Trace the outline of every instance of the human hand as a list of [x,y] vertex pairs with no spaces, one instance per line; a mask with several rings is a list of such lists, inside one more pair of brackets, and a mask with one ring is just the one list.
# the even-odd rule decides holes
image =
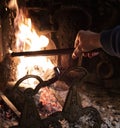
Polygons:
[[74,43],[75,50],[73,51],[72,58],[75,59],[80,56],[90,57],[88,58],[90,58],[99,54],[99,53],[94,51],[94,50],[102,47],[100,41],[100,34],[98,33],[93,32],[88,30],[87,31],[81,30],[80,30],[77,35],[75,41],[75,45]]

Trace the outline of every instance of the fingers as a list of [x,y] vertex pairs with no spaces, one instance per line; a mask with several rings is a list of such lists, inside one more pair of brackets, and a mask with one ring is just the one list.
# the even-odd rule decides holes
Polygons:
[[77,34],[74,45],[75,48],[78,47],[78,46],[80,42],[80,36],[79,38]]
[[81,47],[80,43],[81,45],[80,38],[79,32],[76,37],[74,45],[75,49],[72,55],[72,58],[75,59],[79,57],[79,55],[80,57],[82,52],[81,51],[80,45]]
[[91,58],[96,56],[100,53],[98,52],[85,52],[87,53],[83,53],[81,54],[85,57]]
[[72,55],[72,58],[75,59],[81,56],[82,54],[81,50],[79,48],[78,50],[78,46],[74,51]]
[[80,52],[80,50],[75,49],[72,55],[72,58],[75,59],[81,56],[88,57],[88,58],[92,58],[100,54],[98,53],[100,52]]

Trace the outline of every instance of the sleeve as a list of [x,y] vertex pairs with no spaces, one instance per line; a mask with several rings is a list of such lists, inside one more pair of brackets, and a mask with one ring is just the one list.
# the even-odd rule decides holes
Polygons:
[[100,36],[100,40],[101,44],[103,47],[103,49],[104,51],[112,56],[115,56],[120,57],[120,26],[116,26],[116,27],[110,30],[101,32]]

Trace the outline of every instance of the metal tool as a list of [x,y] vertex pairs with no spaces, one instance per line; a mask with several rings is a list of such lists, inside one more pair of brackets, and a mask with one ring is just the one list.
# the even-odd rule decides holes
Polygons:
[[[75,48],[65,48],[61,49],[53,49],[47,50],[33,51],[18,52],[13,52],[11,53],[11,57],[24,56],[30,57],[31,56],[46,56],[61,55],[68,54],[72,54]],[[99,48],[97,49],[96,49],[86,52],[82,52],[84,53],[99,52],[102,50]]]
[[64,49],[55,49],[47,50],[33,51],[19,52],[12,52],[11,55],[12,57],[23,56],[28,56],[26,57],[33,56],[47,56],[58,55],[67,54],[71,54],[73,52],[74,48],[68,48]]
[[[23,109],[21,113],[21,116],[19,121],[19,125],[15,127],[16,128],[44,128],[44,123],[42,121],[38,111],[36,105],[34,101],[34,97],[33,97],[37,92],[38,94],[39,89],[44,87],[47,86],[51,85],[53,83],[58,80],[60,73],[59,69],[57,68],[54,69],[55,73],[55,76],[52,78],[46,81],[43,81],[39,76],[33,75],[29,75],[25,76],[22,78],[18,80],[13,89],[14,92],[19,93],[24,97],[24,105]],[[27,79],[28,78],[36,78],[39,82],[39,83],[36,87],[35,89],[29,88],[28,88],[23,91],[22,92],[19,88],[19,86],[21,82]],[[14,127],[15,126],[11,127],[12,128],[14,128]]]
[[[93,127],[98,128],[102,127],[101,126],[102,120],[100,115],[96,108],[92,107],[93,106],[86,107],[82,107],[81,99],[78,89],[78,87],[82,85],[87,79],[88,73],[86,69],[82,67],[71,67],[73,68],[69,69],[66,73],[61,76],[63,77],[59,79],[66,81],[65,82],[70,85],[70,88],[64,104],[63,109],[62,111],[65,118],[67,120],[71,123],[78,122],[80,118],[84,117],[85,115],[88,116],[90,115],[89,119],[90,119],[89,123],[92,122],[93,123]],[[89,125],[91,124],[89,124],[87,124]]]

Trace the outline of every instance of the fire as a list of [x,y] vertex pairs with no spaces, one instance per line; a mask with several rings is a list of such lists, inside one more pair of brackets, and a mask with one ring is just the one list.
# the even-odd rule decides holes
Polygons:
[[[15,30],[16,30],[15,34],[16,40],[16,49],[18,52],[21,51],[36,51],[44,49],[49,43],[49,39],[44,35],[39,35],[34,28],[34,27],[30,18],[25,15],[27,13],[25,13],[26,11],[22,8],[18,8],[17,1],[15,0],[11,0],[9,6],[11,8],[15,8],[16,10],[16,17],[14,21]],[[20,57],[20,62],[17,67],[17,80],[24,76],[28,74],[38,75],[39,76],[43,79],[45,79],[45,77],[44,75],[46,71],[52,71],[55,66],[50,60],[49,58],[41,56],[37,57]]]
[[19,25],[18,23],[19,27],[18,25],[19,28],[17,29],[19,29],[17,33],[16,34],[16,39],[17,39],[16,41],[17,49],[21,51],[27,51],[25,50],[33,51],[40,50],[42,48],[46,47],[48,45],[49,41],[47,37],[43,35],[38,35],[35,30],[36,29],[32,28],[32,23],[30,18],[26,18],[25,17],[24,22],[22,21]]
[[[49,44],[49,40],[46,35],[41,35],[37,30],[37,33],[35,29],[30,18],[25,15],[26,13],[25,9],[21,8],[18,8],[17,1],[15,0],[11,0],[9,6],[11,8],[17,9],[16,10],[16,17],[14,21],[15,34],[16,40],[16,50],[17,52],[28,51],[36,51],[45,49],[48,45]],[[35,57],[19,57],[19,63],[17,66],[17,77],[16,75],[17,80],[18,80],[24,76],[27,75],[36,75],[42,78],[42,80],[49,80],[54,74],[54,70],[55,64],[53,64],[49,58],[44,56],[38,56],[40,57],[33,56]],[[53,110],[61,110],[62,109],[61,105],[57,102],[57,98],[56,100],[51,96],[52,97],[50,100],[50,95],[48,95],[46,94],[49,94],[49,89],[45,88],[43,88],[39,90],[38,94],[42,95],[42,92],[47,92],[43,95],[46,95],[46,98],[47,99],[41,98],[40,99],[42,100],[38,100],[43,103],[44,106],[48,106],[49,110],[52,111],[53,109],[51,108],[57,106],[55,107],[57,108]],[[38,84],[38,80],[37,80],[33,78],[31,79],[24,80],[20,86],[22,86],[25,88],[30,87],[34,89],[37,84]],[[53,101],[53,104],[50,102]],[[51,103],[51,107],[50,105]]]
[[[16,33],[16,40],[17,38],[16,42],[17,52],[18,50],[23,51],[33,51],[40,50],[42,49],[48,45],[49,41],[47,37],[43,35],[38,35],[35,30],[36,29],[32,28],[32,24],[30,18],[25,18],[25,22],[21,22],[19,25],[18,23],[19,29]],[[43,78],[45,77],[42,77],[44,72],[46,72],[49,68],[50,70],[54,68],[54,66],[50,60],[46,57],[42,57],[40,56],[38,57],[20,57],[20,62],[17,69],[18,69],[18,73],[17,75],[18,79],[27,74],[31,74],[38,75]],[[42,71],[42,75],[41,73]]]

